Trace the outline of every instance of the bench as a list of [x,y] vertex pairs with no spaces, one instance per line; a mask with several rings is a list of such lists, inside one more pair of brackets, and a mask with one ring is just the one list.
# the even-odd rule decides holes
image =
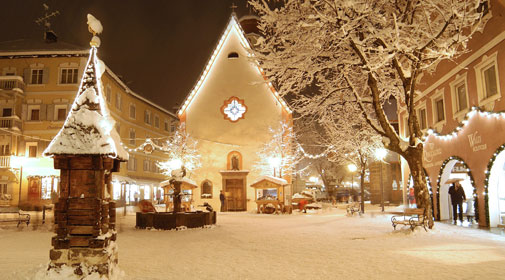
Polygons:
[[397,225],[411,226],[410,227],[413,232],[416,226],[422,226],[427,232],[428,220],[424,208],[405,208],[402,212],[397,215],[392,216],[391,221],[395,231]]
[[355,202],[348,205],[347,206],[346,210],[348,215],[353,216],[354,213],[358,213],[361,214],[360,209],[360,204],[359,202]]
[[[21,213],[20,209],[16,207],[0,207],[0,223],[18,222],[17,227],[22,222],[27,224],[27,226],[29,225],[30,221],[30,215],[25,213]],[[7,215],[10,214],[12,215]]]

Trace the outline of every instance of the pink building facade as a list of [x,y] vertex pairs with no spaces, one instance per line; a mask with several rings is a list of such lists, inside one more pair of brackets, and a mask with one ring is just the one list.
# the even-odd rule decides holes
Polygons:
[[[505,5],[503,1],[493,0],[487,3],[487,21],[483,32],[476,33],[468,45],[469,52],[460,57],[454,62],[444,62],[439,64],[434,74],[425,74],[420,81],[421,93],[416,98],[416,111],[421,128],[425,131],[424,154],[423,161],[432,196],[434,216],[437,220],[450,220],[453,216],[446,180],[460,178],[468,200],[463,204],[468,221],[472,221],[483,227],[502,227],[505,223],[505,150],[505,97],[505,63]],[[402,177],[403,191],[407,193],[411,181],[407,163],[402,159]],[[407,132],[405,112],[399,109],[399,123],[401,136],[406,136]]]

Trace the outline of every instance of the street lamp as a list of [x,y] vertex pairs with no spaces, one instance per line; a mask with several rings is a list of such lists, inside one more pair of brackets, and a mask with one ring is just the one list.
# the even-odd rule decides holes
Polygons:
[[384,190],[383,183],[382,168],[382,164],[388,152],[387,150],[383,148],[380,148],[375,151],[375,155],[376,159],[380,161],[380,178],[381,196],[381,209],[383,213],[384,211]]
[[[268,161],[270,165],[273,169],[273,176],[276,177],[276,175],[275,171],[276,167],[280,167],[281,161],[281,158],[277,157],[270,157],[268,160]],[[279,177],[283,176],[280,173],[280,168],[279,169]]]
[[22,183],[22,179],[23,165],[22,167],[23,160],[21,157],[15,156],[11,156],[10,161],[10,166],[15,169],[19,169],[20,171],[19,187],[18,202],[18,208],[21,203],[21,199]]
[[357,169],[356,165],[351,163],[347,166],[349,171],[351,172],[351,197],[352,195],[352,190],[354,189],[353,184],[354,186],[354,180],[353,182],[354,177],[354,173]]

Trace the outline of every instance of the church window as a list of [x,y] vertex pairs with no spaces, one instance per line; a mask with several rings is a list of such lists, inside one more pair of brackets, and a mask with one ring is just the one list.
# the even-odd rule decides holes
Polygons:
[[231,97],[231,98],[224,102],[224,104],[221,108],[221,112],[224,114],[224,118],[229,120],[232,122],[236,122],[241,119],[244,118],[244,114],[245,114],[247,110],[247,106],[245,106],[244,101],[244,100],[239,99],[236,97]]
[[208,180],[204,180],[201,185],[201,198],[212,198],[212,182]]
[[228,54],[228,58],[231,59],[237,59],[239,56],[240,55],[236,52],[231,52]]

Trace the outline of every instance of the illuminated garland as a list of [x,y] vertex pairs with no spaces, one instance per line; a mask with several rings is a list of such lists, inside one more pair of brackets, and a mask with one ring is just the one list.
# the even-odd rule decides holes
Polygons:
[[485,172],[484,187],[484,196],[486,208],[486,221],[487,225],[490,225],[489,208],[488,210],[489,200],[488,192],[489,184],[489,180],[491,172],[491,170],[493,166],[497,156],[498,155],[505,150],[505,144],[503,144],[496,150],[491,159],[490,159]]
[[316,159],[327,156],[328,152],[326,151],[323,152],[317,155],[313,155],[306,153],[302,146],[298,143],[297,142],[298,149],[304,156],[304,157],[312,159]]
[[[473,188],[473,195],[474,205],[475,219],[478,223],[479,219],[479,213],[478,202],[477,189],[475,186],[475,182],[471,171],[465,161],[461,158],[457,156],[451,156],[442,163],[437,180],[437,220],[440,220],[440,183],[441,177],[446,165],[452,160],[456,160],[462,164],[466,170],[467,174],[470,178],[470,181]],[[484,194],[485,196],[485,203],[486,219],[489,223],[489,212],[487,208],[487,189]]]
[[486,111],[478,107],[475,106],[471,108],[471,109],[465,116],[463,120],[461,121],[457,127],[455,127],[453,131],[447,134],[443,135],[437,132],[433,129],[431,128],[427,130],[425,135],[423,136],[423,140],[424,140],[430,135],[431,135],[442,138],[444,140],[450,140],[453,138],[458,136],[458,134],[464,127],[468,122],[471,117],[478,113],[487,117],[501,118],[505,118],[505,113],[504,111],[496,112],[492,112]]

